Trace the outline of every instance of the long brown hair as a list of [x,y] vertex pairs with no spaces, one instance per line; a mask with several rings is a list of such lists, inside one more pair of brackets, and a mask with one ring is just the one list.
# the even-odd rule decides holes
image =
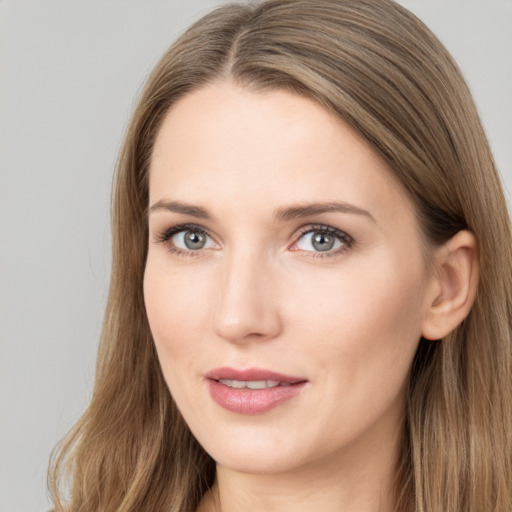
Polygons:
[[[456,64],[435,36],[410,12],[389,0],[272,0],[254,5],[230,5],[219,8],[195,23],[166,53],[149,77],[129,126],[117,166],[112,204],[113,266],[109,297],[98,358],[96,380],[91,404],[56,453],[49,479],[57,511],[134,512],[139,510],[193,512],[214,478],[215,464],[194,439],[171,398],[161,373],[145,313],[142,284],[147,247],[148,168],[155,136],[169,107],[188,93],[208,83],[229,79],[245,87],[256,89],[284,89],[308,96],[349,124],[382,155],[413,200],[426,242],[432,245],[442,244],[463,228],[474,232],[479,242],[480,278],[475,304],[464,322],[442,341],[421,341],[412,368],[404,425],[400,466],[397,470],[397,510],[423,512],[510,512],[512,508],[512,368],[511,313],[512,295],[511,226],[498,174],[473,100]],[[64,499],[58,487],[68,483],[69,499]]]

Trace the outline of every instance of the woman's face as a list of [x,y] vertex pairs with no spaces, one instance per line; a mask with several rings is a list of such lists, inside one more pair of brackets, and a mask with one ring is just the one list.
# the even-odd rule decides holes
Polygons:
[[165,379],[172,395],[195,437],[220,465],[246,472],[282,472],[318,464],[339,464],[388,458],[397,440],[402,422],[406,380],[422,331],[422,323],[433,292],[421,249],[419,230],[412,207],[382,160],[358,135],[310,99],[282,91],[250,92],[227,82],[202,88],[180,100],[166,116],[155,144],[150,171],[149,249],[144,281],[147,314]]

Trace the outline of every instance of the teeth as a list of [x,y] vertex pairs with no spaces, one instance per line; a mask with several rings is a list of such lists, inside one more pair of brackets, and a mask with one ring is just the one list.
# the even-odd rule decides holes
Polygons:
[[[251,389],[261,389],[277,387],[280,383],[279,381],[266,380],[254,381],[243,381],[227,379],[218,379],[220,383],[229,387],[240,389],[246,388]],[[286,385],[283,382],[281,385]]]

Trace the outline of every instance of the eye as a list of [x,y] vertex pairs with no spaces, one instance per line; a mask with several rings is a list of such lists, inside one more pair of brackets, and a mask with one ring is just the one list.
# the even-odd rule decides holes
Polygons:
[[202,232],[202,231],[189,229],[189,230],[179,232],[172,236],[170,239],[175,246],[181,249],[190,250],[198,250],[202,249],[207,248],[212,241],[211,240],[206,233]]
[[184,253],[197,252],[206,249],[216,247],[216,245],[212,238],[208,235],[204,229],[198,226],[182,226],[173,227],[167,230],[158,238],[158,242],[168,245],[170,252]]
[[330,226],[320,226],[318,227],[309,228],[301,234],[294,246],[299,250],[318,253],[337,253],[349,248],[353,244],[353,239],[347,234],[337,229]]

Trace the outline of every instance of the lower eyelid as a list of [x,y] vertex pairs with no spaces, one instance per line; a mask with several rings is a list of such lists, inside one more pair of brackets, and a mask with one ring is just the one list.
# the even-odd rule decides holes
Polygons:
[[203,250],[185,250],[174,246],[172,247],[168,247],[167,249],[171,254],[175,254],[181,257],[199,257],[203,255]]
[[343,249],[338,251],[330,252],[324,252],[326,253],[309,251],[307,257],[313,259],[327,260],[331,260],[336,259],[336,258],[341,256],[348,249]]

